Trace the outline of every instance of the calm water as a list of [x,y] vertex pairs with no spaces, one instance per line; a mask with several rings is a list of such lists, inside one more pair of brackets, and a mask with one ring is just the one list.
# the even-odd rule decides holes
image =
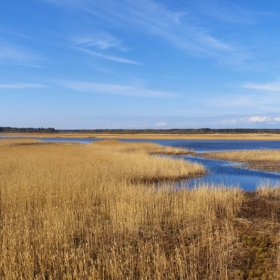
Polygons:
[[227,186],[238,186],[245,190],[254,190],[259,185],[268,181],[269,181],[271,185],[275,185],[280,184],[280,173],[265,172],[251,169],[247,169],[243,167],[238,163],[234,163],[225,161],[216,160],[200,158],[200,157],[185,156],[184,159],[203,164],[207,170],[207,175],[196,179],[188,180],[183,180],[179,182],[179,186],[183,187],[183,186],[187,185],[191,187],[197,185],[204,183],[213,184],[224,184]]
[[272,150],[280,149],[280,141],[263,141],[241,140],[141,140],[134,140],[120,139],[121,141],[126,142],[149,142],[156,143],[161,145],[168,146],[179,147],[188,149],[193,150],[198,153],[214,151],[237,150],[243,150],[266,149],[274,149]]
[[[253,190],[260,184],[268,181],[273,185],[280,184],[280,173],[275,173],[259,171],[245,168],[239,164],[225,161],[215,160],[192,156],[179,156],[175,158],[180,158],[194,162],[202,163],[207,168],[207,175],[197,179],[187,180],[183,180],[178,183],[179,188],[187,185],[191,187],[197,184],[205,183],[224,184],[228,186],[238,186],[245,190]],[[120,141],[127,142],[149,142],[167,146],[179,147],[193,150],[198,153],[214,151],[237,150],[270,149],[280,149],[280,141],[254,141],[248,140],[244,141],[236,140],[142,140],[132,139],[134,140],[120,139]],[[94,138],[84,139],[80,138],[72,139],[74,138],[41,138],[41,140],[49,142],[69,142],[88,143],[101,140]]]
[[[224,184],[228,186],[238,186],[245,190],[254,190],[258,185],[269,181],[271,185],[280,184],[280,173],[265,172],[242,167],[241,164],[218,160],[206,159],[194,156],[179,156],[176,158],[182,158],[194,162],[200,163],[206,167],[207,171],[207,175],[196,179],[188,180],[183,180],[178,183],[179,187],[183,187],[187,185],[191,187],[202,183],[215,184]],[[198,153],[214,151],[237,150],[272,149],[280,149],[280,141],[254,141],[248,140],[244,141],[238,140],[147,140],[150,142],[166,146],[180,147],[193,150]],[[121,140],[127,142],[134,142],[138,140]],[[142,142],[147,142],[146,140],[139,140]]]

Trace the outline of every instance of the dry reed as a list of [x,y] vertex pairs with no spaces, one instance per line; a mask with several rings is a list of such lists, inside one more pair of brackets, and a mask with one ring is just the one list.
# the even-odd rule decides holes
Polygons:
[[224,160],[235,161],[245,163],[248,167],[261,170],[280,172],[280,150],[242,150],[238,151],[213,152],[200,154],[207,158],[212,158]]
[[173,184],[166,182],[160,188],[148,182],[202,174],[205,170],[200,166],[193,167],[190,163],[152,156],[139,148],[125,151],[116,144],[101,143],[92,145],[70,144],[26,145],[0,145],[0,279],[13,279],[237,279],[236,256],[240,247],[238,235],[234,227],[235,219],[244,200],[242,190],[222,187],[203,186],[192,189],[177,190]]
[[280,199],[280,184],[272,185],[271,184],[269,181],[265,181],[267,182],[264,182],[257,187],[257,193],[259,197],[266,198],[271,198]]

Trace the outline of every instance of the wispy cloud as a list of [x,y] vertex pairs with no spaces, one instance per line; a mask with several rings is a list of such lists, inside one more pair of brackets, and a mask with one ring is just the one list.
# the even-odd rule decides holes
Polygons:
[[212,35],[210,30],[205,26],[201,26],[201,22],[198,21],[189,10],[181,11],[175,11],[168,8],[164,5],[152,0],[135,1],[125,0],[116,1],[110,0],[98,1],[82,0],[45,0],[63,6],[71,7],[90,14],[96,19],[101,19],[102,22],[120,29],[143,32],[157,36],[167,41],[177,47],[189,53],[196,55],[205,55],[214,57],[223,63],[230,65],[244,65],[245,62],[253,57],[242,46],[233,44]]
[[28,89],[35,88],[45,88],[48,86],[41,84],[25,83],[17,83],[15,84],[0,84],[0,89],[25,89],[30,88]]
[[101,50],[116,49],[120,51],[128,51],[128,50],[125,46],[124,48],[122,41],[118,39],[111,35],[101,32],[94,31],[94,36],[90,34],[87,34],[83,36],[79,35],[80,36],[72,36],[71,40],[75,46],[83,48],[91,48],[93,47],[98,49]]
[[262,92],[258,87],[258,90],[245,90],[246,88],[242,90],[236,90],[231,93],[225,94],[219,94],[214,97],[208,97],[201,99],[200,103],[204,106],[208,108],[216,108],[221,111],[226,111],[234,113],[234,112],[238,111],[241,113],[251,113],[255,112],[264,113],[271,113],[279,111],[280,99],[278,92],[274,91],[270,91]]
[[246,83],[240,86],[243,88],[259,90],[264,90],[269,91],[280,92],[280,81],[276,81],[276,82],[267,83],[263,84],[251,83]]
[[37,67],[40,60],[41,62],[42,58],[43,57],[41,57],[33,52],[24,48],[25,47],[18,46],[14,46],[16,45],[6,42],[1,41],[3,42],[0,42],[0,63],[3,64],[17,65],[24,66]]
[[81,92],[86,92],[96,94],[108,94],[119,95],[139,97],[165,98],[170,98],[176,96],[174,94],[165,92],[157,91],[146,89],[130,86],[124,85],[104,84],[96,83],[92,83],[76,81],[67,81],[60,83],[64,86],[69,89],[74,90]]
[[198,6],[201,12],[211,17],[220,21],[229,23],[246,24],[251,24],[255,23],[254,17],[260,14],[258,13],[254,13],[253,11],[249,11],[243,8],[242,8],[233,2],[232,3],[228,1],[225,3],[222,1],[217,1],[214,0],[210,1],[197,1],[196,3]]
[[79,48],[74,48],[76,49],[83,52],[87,53],[93,56],[99,57],[104,59],[116,62],[128,64],[140,65],[142,64],[135,61],[131,60],[130,60],[120,57],[115,56],[111,56],[96,52],[85,49]]

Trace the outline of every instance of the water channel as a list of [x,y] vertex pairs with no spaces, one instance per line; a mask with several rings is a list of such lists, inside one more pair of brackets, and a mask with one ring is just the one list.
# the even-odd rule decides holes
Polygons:
[[276,150],[280,149],[280,141],[266,141],[244,140],[133,140],[122,139],[121,141],[130,142],[149,142],[156,143],[161,145],[194,150],[198,155],[194,156],[177,156],[177,158],[182,158],[194,162],[200,163],[206,167],[207,175],[202,177],[190,180],[183,180],[178,183],[179,188],[188,186],[191,187],[205,183],[208,184],[223,184],[227,186],[237,187],[237,186],[247,191],[251,190],[255,190],[258,185],[269,182],[272,185],[280,185],[280,173],[268,172],[251,169],[245,167],[238,163],[226,161],[201,158],[198,153],[217,151],[244,150],[251,150],[262,149]]
[[[193,150],[198,154],[195,156],[176,156],[176,158],[181,158],[193,162],[198,162],[205,166],[207,170],[207,175],[202,177],[190,180],[183,180],[178,183],[178,187],[185,187],[187,186],[192,187],[201,183],[214,184],[223,184],[227,186],[239,187],[247,191],[256,189],[257,186],[261,184],[269,181],[271,185],[280,185],[280,173],[260,171],[246,168],[240,164],[226,161],[201,158],[198,153],[214,151],[239,150],[252,150],[259,149],[280,150],[280,141],[232,140],[163,140],[117,139],[124,142],[148,142],[155,143],[166,146],[178,147]],[[89,143],[100,140],[102,139],[92,138],[85,139],[79,138],[41,138],[41,140],[49,142],[68,142]]]

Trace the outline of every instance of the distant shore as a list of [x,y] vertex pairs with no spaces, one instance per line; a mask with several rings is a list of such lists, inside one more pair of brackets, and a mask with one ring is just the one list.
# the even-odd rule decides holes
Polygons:
[[10,133],[2,132],[0,136],[12,137],[45,138],[78,138],[87,139],[91,138],[110,139],[142,139],[177,140],[240,140],[280,140],[280,134],[268,133],[212,133],[178,134],[154,134],[139,133],[135,134],[125,133],[82,133],[76,132],[62,133],[58,132],[50,133],[20,133],[14,132]]

